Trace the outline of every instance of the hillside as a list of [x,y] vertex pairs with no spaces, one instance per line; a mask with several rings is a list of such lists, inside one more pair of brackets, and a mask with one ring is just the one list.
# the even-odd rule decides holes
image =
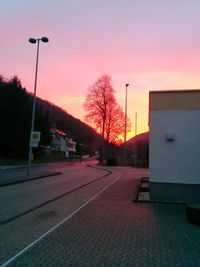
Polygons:
[[149,132],[147,132],[139,134],[127,141],[127,149],[130,157],[133,157],[135,160],[135,166],[142,167],[146,167],[148,166],[149,156]]
[[48,102],[48,101],[37,98],[37,102],[43,111],[43,112],[48,114],[49,121],[50,123],[50,127],[54,127],[59,129],[63,131],[70,137],[76,141],[77,143],[81,143],[84,144],[86,150],[86,146],[88,148],[88,152],[93,152],[97,150],[98,148],[98,144],[100,144],[100,141],[101,137],[89,126],[80,120],[74,117],[65,111],[61,108],[52,103]]
[[149,139],[149,132],[146,132],[139,134],[132,138],[127,141],[127,145],[129,146],[133,146],[138,142],[142,142],[146,143],[144,142],[148,143]]
[[[0,141],[0,157],[26,157],[28,153],[31,123],[32,106],[33,100],[33,95],[27,92],[26,88],[23,88],[20,80],[16,76],[8,81],[1,76],[0,77],[0,118],[1,122]],[[78,119],[77,119],[59,107],[45,100],[37,98],[36,104],[35,121],[35,125],[34,129],[41,132],[41,139],[40,144],[46,146],[50,144],[50,128],[55,127],[63,131],[70,137],[79,144],[82,143],[82,152],[93,154],[98,149],[100,142],[100,136],[89,126]]]

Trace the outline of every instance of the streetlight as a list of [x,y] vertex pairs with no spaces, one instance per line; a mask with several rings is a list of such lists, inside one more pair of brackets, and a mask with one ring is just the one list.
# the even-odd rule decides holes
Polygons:
[[129,86],[128,82],[125,86],[126,87],[125,96],[125,121],[124,136],[124,158],[126,158],[126,140],[127,126],[127,87]]
[[137,134],[137,111],[135,114],[135,137]]
[[[34,130],[35,116],[36,99],[36,95],[37,79],[38,67],[39,51],[39,47],[40,41],[46,43],[50,40],[46,37],[41,37],[43,38],[34,39],[36,38],[29,38],[29,42],[33,44],[37,43],[37,48],[36,61],[35,78],[34,88],[33,103],[32,112],[31,129],[30,138],[31,140],[31,135]],[[29,145],[29,153],[28,164],[27,175],[30,176],[31,169],[32,155],[32,146],[30,142]]]

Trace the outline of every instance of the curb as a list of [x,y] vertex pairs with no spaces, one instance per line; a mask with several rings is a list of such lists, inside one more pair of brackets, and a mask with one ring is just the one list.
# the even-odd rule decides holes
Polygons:
[[155,200],[157,199],[151,200],[150,198],[148,199],[140,199],[140,193],[144,192],[148,192],[149,194],[149,186],[145,187],[142,187],[142,184],[147,183],[149,183],[149,177],[142,177],[141,176],[140,181],[138,188],[136,197],[133,199],[133,203],[146,203],[150,204],[148,203],[157,204],[185,204],[185,201],[177,200]]
[[8,186],[11,185],[21,183],[28,182],[34,180],[40,179],[53,176],[61,175],[63,173],[59,172],[52,172],[52,173],[40,175],[38,176],[33,176],[29,178],[25,177],[27,178],[16,178],[16,180],[1,182],[0,180],[0,187]]

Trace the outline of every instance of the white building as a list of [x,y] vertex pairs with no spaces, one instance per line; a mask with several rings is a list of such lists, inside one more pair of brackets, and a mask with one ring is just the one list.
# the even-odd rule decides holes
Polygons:
[[76,152],[76,142],[75,142],[70,138],[67,137],[66,133],[58,129],[54,128],[53,127],[50,131],[51,137],[51,150],[58,155],[59,155],[64,158],[69,158],[70,156],[70,154],[72,154]]
[[200,199],[200,90],[182,90],[180,91],[151,91],[149,97],[149,122],[150,126],[149,147],[149,159],[150,181],[150,199],[171,200],[181,200]]
[[66,134],[62,131],[58,129],[54,128],[53,127],[50,131],[51,137],[51,147],[53,151],[64,152],[67,150],[66,139]]
[[76,152],[76,142],[74,141],[70,138],[68,139],[67,140],[67,148],[65,153],[65,157],[68,158],[70,157],[70,154],[72,154]]

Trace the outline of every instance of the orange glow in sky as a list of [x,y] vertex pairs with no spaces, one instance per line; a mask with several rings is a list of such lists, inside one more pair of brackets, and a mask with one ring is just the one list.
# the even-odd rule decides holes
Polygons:
[[137,1],[127,0],[100,0],[62,0],[58,1],[40,0],[19,1],[2,0],[0,12],[1,50],[0,74],[7,79],[17,74],[28,91],[33,92],[36,54],[36,46],[27,42],[30,37],[38,38],[44,36],[49,37],[49,43],[41,43],[40,48],[38,76],[37,96],[54,103],[64,109],[73,116],[83,120],[84,115],[83,104],[89,87],[103,74],[111,75],[118,102],[124,109],[125,101],[125,84],[129,82],[128,93],[128,115],[132,123],[132,131],[127,136],[127,140],[135,135],[135,113],[138,113],[137,134],[148,130],[148,95],[150,90],[191,89],[200,89],[200,49],[200,18],[199,14],[200,6],[200,0],[172,0],[166,1],[154,0],[150,1],[144,0]]

